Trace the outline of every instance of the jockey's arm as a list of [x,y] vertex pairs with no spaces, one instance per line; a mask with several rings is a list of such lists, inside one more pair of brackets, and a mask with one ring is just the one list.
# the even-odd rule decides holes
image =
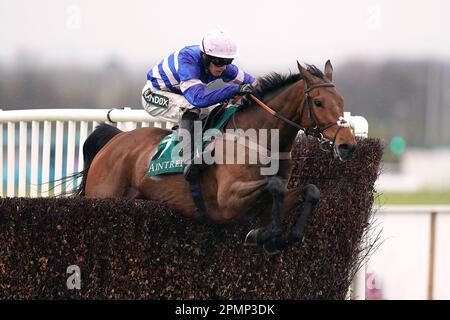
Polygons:
[[184,96],[188,101],[191,104],[197,107],[207,107],[225,100],[230,99],[237,95],[239,91],[239,85],[233,84],[220,88],[212,90],[206,88],[206,86],[201,80],[197,79],[189,79],[191,80],[183,81],[180,84],[181,90]]
[[222,75],[222,80],[225,82],[230,82],[238,84],[251,84],[255,87],[257,84],[257,80],[251,75],[245,72],[234,64],[229,64],[226,68]]
[[207,89],[205,84],[200,79],[190,79],[186,81],[182,81],[180,85],[184,96],[191,104],[197,107],[207,107],[227,99],[230,99],[236,96],[239,92],[239,84],[252,84],[253,87],[256,87],[258,83],[254,77],[238,68],[236,65],[230,64],[223,73],[222,80],[227,83],[232,83],[229,85],[218,89],[212,90]]

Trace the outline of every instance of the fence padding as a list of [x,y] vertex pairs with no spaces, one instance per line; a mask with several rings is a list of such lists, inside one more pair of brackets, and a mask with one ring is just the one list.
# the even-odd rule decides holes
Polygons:
[[[244,247],[243,242],[247,231],[258,225],[258,221],[244,221],[228,225],[215,225],[203,224],[181,217],[173,208],[150,201],[130,201],[122,199],[44,198],[35,199],[19,198],[0,199],[0,299],[68,299],[73,298],[94,299],[276,299],[344,299],[358,263],[359,244],[370,217],[373,200],[374,183],[377,177],[383,148],[378,139],[360,140],[354,159],[345,163],[331,159],[331,154],[319,150],[317,140],[300,137],[292,154],[295,162],[289,187],[314,183],[320,188],[322,197],[307,228],[303,241],[277,256],[267,257],[260,248]],[[66,272],[69,265],[78,265],[81,271],[81,289],[68,290],[66,282],[71,275]],[[301,204],[287,219],[287,224],[291,225],[301,209]]]

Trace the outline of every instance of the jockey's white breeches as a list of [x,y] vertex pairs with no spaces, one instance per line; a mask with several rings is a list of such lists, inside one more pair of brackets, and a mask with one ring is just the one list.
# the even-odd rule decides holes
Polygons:
[[167,91],[157,90],[152,86],[150,81],[148,81],[142,90],[142,96],[141,94],[143,108],[152,116],[163,119],[164,120],[178,123],[181,118],[183,112],[189,109],[193,109],[194,108],[200,111],[200,119],[206,117],[215,105],[208,107],[198,108],[190,104],[183,95],[182,95]]

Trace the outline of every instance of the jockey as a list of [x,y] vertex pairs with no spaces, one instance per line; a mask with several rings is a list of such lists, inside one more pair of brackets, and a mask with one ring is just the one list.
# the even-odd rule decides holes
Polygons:
[[[198,166],[194,166],[194,143],[193,139],[194,121],[209,113],[208,107],[241,94],[253,93],[258,84],[254,77],[246,73],[232,63],[233,59],[238,57],[237,46],[235,42],[227,32],[220,30],[213,30],[204,36],[200,45],[187,46],[169,55],[147,73],[147,82],[142,91],[142,99],[143,107],[150,115],[172,121],[178,121],[181,112],[183,112],[179,127],[189,131],[191,139],[191,152],[190,161],[184,163],[184,177],[189,181],[198,177]],[[206,85],[220,78],[227,85],[215,88],[210,88]]]

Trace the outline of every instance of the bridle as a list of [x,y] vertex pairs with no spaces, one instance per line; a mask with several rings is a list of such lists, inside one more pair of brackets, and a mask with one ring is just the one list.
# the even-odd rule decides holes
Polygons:
[[[336,139],[341,129],[351,126],[342,116],[335,122],[330,122],[324,125],[321,125],[314,111],[309,93],[316,88],[325,87],[335,87],[334,83],[319,83],[321,84],[316,84],[304,89],[305,98],[303,107],[300,116],[300,120],[302,119],[304,110],[308,108],[309,117],[312,121],[314,126],[313,128],[304,128],[301,126],[275,111],[257,98],[252,94],[249,95],[256,103],[274,116],[299,130],[302,130],[307,135],[314,136],[320,140],[320,148],[324,151],[330,152],[334,148]],[[338,127],[332,140],[325,138],[323,134],[325,130],[337,125]],[[325,148],[327,144],[329,148]]]
[[[304,131],[306,135],[311,135],[317,137],[320,141],[320,148],[325,151],[331,151],[335,144],[335,142],[340,130],[343,128],[349,127],[351,125],[341,116],[336,122],[330,122],[324,125],[320,125],[320,123],[314,111],[313,106],[311,102],[311,98],[309,94],[313,89],[321,87],[335,87],[334,83],[319,83],[321,84],[316,84],[304,89],[305,98],[304,103],[305,105],[301,112],[300,119],[302,119],[303,113],[305,109],[308,109],[309,114],[309,118],[313,121],[314,127],[310,129],[311,128],[306,128]],[[325,138],[323,134],[326,130],[337,125],[338,127],[332,139],[332,140]],[[329,145],[330,149],[326,149],[324,145]]]

